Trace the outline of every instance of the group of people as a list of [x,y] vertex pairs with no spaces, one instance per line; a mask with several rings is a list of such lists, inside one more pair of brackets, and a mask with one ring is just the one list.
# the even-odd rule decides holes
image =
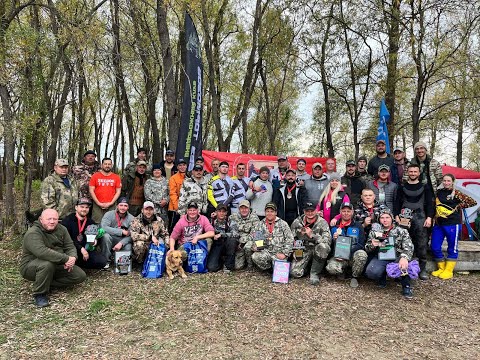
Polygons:
[[[386,286],[388,267],[398,270],[403,296],[412,298],[410,278],[429,279],[426,269],[428,243],[431,233],[431,251],[439,269],[431,274],[444,280],[451,278],[458,254],[458,242],[461,232],[461,209],[476,205],[472,198],[454,189],[455,177],[450,174],[443,174],[439,162],[429,156],[424,142],[415,143],[415,157],[408,162],[402,149],[395,148],[392,156],[386,153],[385,142],[379,140],[376,144],[376,155],[369,162],[363,155],[356,161],[348,159],[344,175],[337,174],[335,159],[326,159],[325,172],[322,163],[314,163],[309,174],[304,158],[297,160],[294,168],[285,155],[278,156],[278,168],[263,167],[247,175],[247,164],[236,164],[235,176],[229,177],[230,163],[214,159],[211,163],[212,173],[205,170],[203,156],[198,157],[191,171],[187,171],[187,162],[183,159],[176,159],[173,150],[167,150],[164,161],[158,164],[149,164],[146,149],[139,148],[136,159],[127,165],[121,177],[112,172],[113,162],[108,157],[97,163],[95,151],[90,150],[85,153],[81,164],[71,167],[65,159],[58,159],[51,174],[42,183],[41,195],[44,209],[40,217],[25,233],[20,271],[23,277],[34,282],[33,289],[35,304],[40,307],[47,306],[50,287],[66,286],[85,281],[85,268],[109,269],[116,250],[131,251],[134,263],[143,264],[151,244],[165,244],[168,251],[181,250],[185,259],[184,243],[206,240],[208,247],[207,270],[214,272],[222,269],[227,273],[245,268],[272,271],[275,261],[290,261],[290,276],[298,278],[308,275],[311,285],[319,285],[323,271],[342,278],[349,278],[351,288],[359,287],[358,279],[362,276],[375,280],[381,288]],[[447,259],[442,253],[442,243],[446,237],[448,244]]]

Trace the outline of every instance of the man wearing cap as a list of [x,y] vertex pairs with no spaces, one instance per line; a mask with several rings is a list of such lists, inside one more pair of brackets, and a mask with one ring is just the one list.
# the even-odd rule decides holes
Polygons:
[[341,218],[337,220],[336,225],[332,227],[331,231],[333,240],[332,248],[335,249],[336,243],[339,236],[343,236],[350,237],[352,241],[350,261],[333,257],[329,259],[326,268],[327,272],[333,275],[345,275],[348,266],[352,268],[352,277],[349,285],[353,288],[358,287],[358,277],[360,277],[364,269],[368,256],[364,249],[365,241],[364,231],[361,223],[355,222],[353,218],[354,212],[352,203],[346,202],[341,204]]
[[374,191],[375,197],[380,205],[384,205],[393,211],[395,202],[397,197],[397,191],[398,185],[390,181],[390,169],[386,164],[381,164],[378,169],[378,173],[376,178],[368,183],[367,186],[370,189]]
[[133,259],[139,264],[143,264],[144,261],[151,243],[155,245],[166,244],[169,237],[167,230],[163,221],[159,215],[155,214],[155,209],[154,204],[150,201],[146,201],[143,205],[141,212],[138,216],[134,218],[130,226],[130,230],[133,246]]
[[289,169],[290,165],[288,161],[288,159],[286,155],[279,155],[277,159],[278,163],[278,167],[270,172],[270,177],[269,179],[272,184],[273,188],[273,190],[275,190],[279,188],[285,184],[285,176],[287,169]]
[[409,163],[407,159],[406,158],[404,151],[400,148],[395,148],[393,153],[394,159],[394,165],[391,169],[392,175],[391,173],[392,182],[396,183],[396,184],[400,186],[403,181],[404,175],[407,175],[407,170]]
[[207,194],[208,199],[209,203],[207,213],[209,215],[214,212],[218,204],[225,204],[229,209],[234,198],[235,190],[235,185],[232,179],[228,176],[229,166],[228,162],[222,161],[219,166],[219,171],[218,175],[212,177],[208,185]]
[[141,213],[142,206],[145,200],[144,189],[145,183],[147,179],[146,171],[147,167],[147,163],[143,160],[137,160],[135,167],[135,171],[125,172],[122,179],[122,187],[120,196],[129,198],[129,211],[133,216],[137,216]]
[[183,243],[190,242],[195,245],[200,240],[206,240],[207,242],[209,252],[212,245],[212,239],[215,234],[214,228],[206,216],[200,214],[198,206],[195,202],[190,202],[187,206],[187,213],[181,216],[170,235],[169,246],[169,250],[167,254],[176,249],[182,251],[184,261],[186,258],[186,253],[183,248]]
[[109,158],[104,158],[102,161],[101,170],[91,176],[89,184],[89,189],[93,202],[92,218],[96,223],[100,223],[105,213],[115,208],[115,202],[120,196],[122,184],[119,176],[112,172],[113,164],[112,160]]
[[207,267],[209,271],[216,272],[220,270],[223,256],[225,258],[224,263],[223,270],[225,273],[229,273],[235,269],[235,254],[238,244],[239,235],[237,223],[235,221],[228,217],[228,207],[224,204],[219,204],[216,209],[214,218],[212,222],[215,233],[213,237],[212,245],[208,256]]
[[69,167],[67,160],[63,159],[57,159],[55,162],[54,169],[50,175],[43,180],[41,187],[41,198],[44,209],[54,209],[58,212],[60,219],[62,219],[71,213],[75,211],[75,205],[78,198],[78,189],[76,181],[68,175]]
[[329,183],[329,179],[323,172],[323,166],[318,162],[313,164],[312,169],[312,174],[310,178],[305,181],[304,186],[306,190],[307,196],[307,202],[311,202],[316,206],[318,203],[322,193]]
[[235,257],[235,270],[239,270],[243,268],[247,265],[247,269],[252,269],[253,265],[251,257],[252,253],[251,248],[253,244],[251,240],[251,235],[259,222],[260,221],[257,215],[251,212],[249,200],[244,199],[239,204],[239,211],[230,216],[230,220],[235,222],[237,225],[239,234],[238,245]]
[[178,210],[180,193],[182,185],[185,179],[187,168],[187,162],[182,158],[178,160],[177,167],[178,172],[170,177],[169,182],[169,191],[170,199],[168,207],[169,215],[169,229],[172,230],[179,218]]
[[356,170],[356,164],[354,160],[348,160],[346,163],[346,170],[345,174],[341,177],[341,184],[347,186],[347,191],[352,204],[357,204],[360,199],[361,194],[363,189],[367,187],[366,181],[364,180]]
[[169,190],[168,183],[165,177],[163,176],[160,164],[153,164],[152,169],[152,177],[145,182],[144,193],[146,201],[150,201],[154,203],[155,207],[155,213],[161,217],[165,224],[168,224],[168,216],[167,212],[169,200]]
[[[435,198],[437,189],[442,183],[443,176],[441,164],[430,156],[427,151],[427,145],[423,142],[420,141],[415,144],[414,149],[415,155],[411,162],[413,164],[418,164],[420,167],[420,181],[424,184],[428,184],[432,190]],[[406,176],[404,175],[403,179],[405,182],[408,178],[408,174]]]
[[332,158],[328,158],[326,161],[325,169],[326,167],[325,175],[329,178],[331,177],[329,176],[335,173],[336,173],[335,168],[335,160]]
[[272,202],[276,203],[277,209],[277,216],[286,222],[290,226],[297,217],[303,214],[303,208],[306,202],[307,198],[305,187],[301,186],[297,186],[296,179],[296,172],[292,169],[288,169],[285,174],[285,184],[278,189],[274,190]]
[[107,259],[100,253],[94,249],[97,244],[96,238],[93,244],[87,244],[86,231],[88,227],[97,229],[97,233],[95,237],[99,236],[98,229],[92,219],[88,215],[92,203],[89,198],[79,198],[75,207],[75,213],[70,214],[62,220],[62,225],[66,227],[69,234],[77,250],[77,265],[83,268],[97,269],[101,269],[105,267],[107,263]]
[[83,282],[86,278],[85,272],[75,264],[77,260],[77,251],[67,230],[63,225],[59,225],[59,221],[58,212],[53,209],[45,209],[39,218],[28,230],[25,234],[23,240],[23,253],[20,262],[20,273],[22,277],[33,282],[33,290],[34,300],[37,307],[44,307],[49,305],[49,301],[47,295],[51,287],[65,287],[77,284]]
[[96,159],[96,154],[94,150],[87,150],[84,155],[81,164],[77,165],[72,168],[72,173],[74,178],[77,182],[79,189],[79,198],[87,198],[91,199],[91,196],[89,192],[89,183],[91,176],[101,168],[100,163]]
[[238,163],[236,167],[236,175],[231,178],[234,184],[234,197],[232,201],[231,208],[231,212],[234,213],[238,212],[239,203],[246,198],[246,193],[249,188],[250,179],[245,176],[246,170],[246,164],[242,163]]
[[301,158],[297,160],[296,171],[296,175],[297,183],[299,186],[303,186],[305,181],[306,180],[310,178],[310,174],[306,171],[306,162],[307,161],[302,158]]
[[360,156],[357,161],[357,171],[360,175],[361,178],[366,182],[367,182],[373,179],[373,176],[369,175],[367,171],[367,164],[368,160],[366,156],[362,155],[364,156]]
[[[291,230],[287,223],[277,216],[277,206],[272,202],[265,205],[265,219],[261,220],[256,227],[253,234],[251,235],[253,244],[251,248],[252,252],[252,262],[262,271],[272,269],[275,260],[287,260],[291,254],[294,238]],[[263,241],[263,249],[257,247],[258,241]]]
[[111,259],[112,251],[118,251],[122,250],[127,251],[131,251],[132,247],[132,241],[130,231],[130,226],[134,218],[128,211],[129,207],[127,198],[123,197],[118,199],[118,203],[115,210],[108,211],[103,217],[101,223],[101,228],[104,228],[105,233],[100,242],[100,247],[108,262]]
[[134,176],[136,171],[137,171],[136,165],[137,165],[139,161],[143,161],[145,163],[146,169],[146,173],[149,174],[151,173],[151,166],[148,161],[147,158],[147,152],[146,148],[142,147],[139,147],[137,151],[137,156],[133,161],[128,164],[127,165],[123,172],[124,175],[129,174],[131,175],[129,176]]
[[186,177],[182,185],[180,192],[180,196],[178,206],[178,211],[179,215],[183,215],[187,213],[187,205],[191,202],[195,202],[199,207],[200,213],[204,215],[207,213],[208,200],[207,199],[207,188],[208,184],[205,178],[204,174],[204,170],[202,166],[196,163],[192,170],[191,177]]
[[161,170],[167,181],[168,182],[172,176],[178,172],[177,166],[175,164],[175,152],[172,150],[168,149],[165,154],[165,158],[164,160],[160,162],[160,166]]
[[320,281],[320,275],[325,265],[326,261],[331,249],[331,237],[329,225],[316,211],[313,203],[306,203],[304,210],[304,214],[298,217],[291,226],[291,229],[295,240],[293,248],[293,258],[290,271],[291,277],[299,278],[305,275],[310,263],[310,283],[313,285],[318,285]]
[[377,140],[376,145],[376,156],[371,159],[368,163],[368,168],[367,170],[370,175],[375,176],[377,175],[379,168],[381,164],[387,165],[390,169],[394,164],[394,159],[386,151],[386,144],[384,140]]
[[429,184],[425,184],[420,181],[420,166],[412,162],[408,168],[408,180],[399,187],[397,199],[395,203],[395,208],[393,212],[397,223],[400,223],[400,216],[411,212],[410,226],[408,230],[414,245],[414,251],[419,260],[420,270],[419,279],[426,280],[429,278],[426,270],[428,241],[429,239],[427,228],[431,227],[433,217],[435,212],[434,203],[434,196]]

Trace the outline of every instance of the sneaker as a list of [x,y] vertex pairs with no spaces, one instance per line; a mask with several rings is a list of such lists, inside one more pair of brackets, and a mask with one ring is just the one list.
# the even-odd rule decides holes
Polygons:
[[359,284],[357,279],[353,277],[352,278],[350,281],[350,287],[353,288],[357,288]]
[[34,295],[34,297],[35,305],[39,308],[41,308],[49,306],[49,302],[47,296],[44,294],[36,294],[38,295]]
[[109,270],[110,266],[110,262],[107,262],[105,266],[104,266],[102,270]]
[[413,293],[410,286],[409,287],[408,285],[403,287],[402,294],[404,297],[405,298],[409,300],[413,299]]
[[232,273],[230,272],[232,271],[224,266],[223,269],[223,273],[228,274]]

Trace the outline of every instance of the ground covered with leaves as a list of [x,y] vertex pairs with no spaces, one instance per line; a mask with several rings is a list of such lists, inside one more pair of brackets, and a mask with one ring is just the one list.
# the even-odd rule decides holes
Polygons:
[[229,274],[190,275],[184,280],[180,278],[151,280],[142,279],[138,271],[126,276],[119,276],[109,272],[92,271],[86,282],[68,291],[55,291],[50,295],[51,307],[36,310],[32,300],[30,283],[21,278],[16,269],[20,255],[19,243],[0,241],[0,359],[105,359],[110,358],[127,359],[164,358],[181,359],[298,359],[313,358],[352,359],[478,359],[480,351],[480,313],[479,306],[480,276],[476,274],[457,276],[451,281],[432,280],[414,284],[415,299],[409,301],[402,298],[400,285],[390,281],[386,289],[380,289],[366,280],[361,280],[359,289],[350,289],[348,283],[325,277],[317,288],[310,286],[307,279],[295,280],[286,285],[272,283],[269,275],[245,271]]

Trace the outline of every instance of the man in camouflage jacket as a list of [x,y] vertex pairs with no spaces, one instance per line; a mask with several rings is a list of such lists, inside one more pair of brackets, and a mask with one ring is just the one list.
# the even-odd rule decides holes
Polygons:
[[60,219],[62,219],[71,213],[75,211],[75,207],[78,197],[78,188],[75,180],[68,175],[68,162],[64,159],[56,159],[54,167],[54,171],[42,182],[41,189],[41,198],[44,209],[55,209],[58,213]]
[[[252,261],[258,268],[265,271],[270,269],[273,267],[275,260],[287,260],[291,253],[294,239],[293,235],[287,223],[283,220],[277,217],[277,208],[275,204],[270,202],[265,205],[265,218],[259,222],[255,229],[252,239],[254,243],[252,246]],[[264,246],[262,250],[257,247],[255,240],[263,240]]]
[[295,219],[291,227],[292,232],[295,238],[293,257],[290,273],[293,277],[298,278],[303,277],[310,262],[311,263],[310,278],[311,285],[317,285],[320,281],[319,277],[331,249],[331,237],[329,225],[316,211],[313,203],[306,203],[304,210],[304,214]]
[[203,173],[203,167],[200,165],[195,165],[192,170],[192,174],[191,178],[186,177],[181,187],[179,200],[178,211],[179,215],[185,215],[187,211],[187,205],[191,202],[195,202],[199,207],[200,213],[204,215],[207,213],[207,208],[208,204],[207,195],[208,182]]
[[133,244],[133,259],[138,263],[142,264],[148,252],[149,247],[152,242],[156,245],[167,242],[169,236],[164,223],[161,217],[155,214],[154,205],[151,201],[146,201],[143,205],[142,212],[132,222],[130,226],[130,231]]
[[84,155],[83,159],[81,164],[77,165],[72,168],[72,172],[73,176],[77,183],[79,188],[79,198],[87,198],[91,199],[91,196],[89,192],[89,184],[91,176],[96,172],[100,170],[101,167],[99,162],[95,160],[96,158],[96,153],[92,150],[88,150]]
[[230,217],[230,221],[235,221],[238,227],[239,235],[239,244],[236,252],[235,261],[235,270],[240,270],[247,264],[248,269],[253,269],[252,257],[252,252],[251,248],[253,244],[252,237],[255,228],[260,221],[257,215],[251,212],[249,200],[242,200],[239,204],[239,212],[233,213]]

